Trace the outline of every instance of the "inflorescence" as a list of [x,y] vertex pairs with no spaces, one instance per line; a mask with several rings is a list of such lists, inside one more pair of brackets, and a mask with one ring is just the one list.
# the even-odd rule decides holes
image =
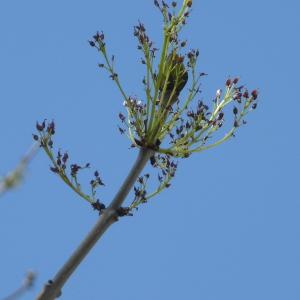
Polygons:
[[[159,174],[159,185],[156,191],[150,194],[146,193],[146,183],[150,175],[138,178],[138,186],[134,188],[135,197],[130,207],[135,208],[141,203],[145,203],[150,198],[169,186],[169,182],[174,176],[177,164],[170,162],[171,157],[180,158],[185,158],[196,152],[200,152],[217,146],[235,136],[235,132],[241,125],[246,124],[244,118],[249,112],[257,107],[258,91],[253,89],[250,93],[244,85],[239,85],[239,78],[228,78],[224,85],[224,90],[218,89],[212,101],[212,105],[207,105],[201,100],[195,99],[200,92],[200,78],[206,74],[196,72],[196,66],[199,55],[199,50],[193,49],[185,51],[188,41],[180,38],[181,28],[185,26],[190,15],[193,0],[183,0],[182,8],[178,9],[177,1],[173,1],[169,4],[164,1],[155,0],[154,4],[162,14],[164,26],[163,32],[164,36],[162,48],[159,50],[151,40],[143,23],[139,22],[134,28],[133,34],[138,43],[137,49],[142,52],[141,62],[146,70],[142,82],[145,92],[144,99],[127,95],[120,82],[118,73],[115,71],[114,56],[109,59],[103,32],[98,32],[89,43],[99,51],[105,61],[98,66],[107,70],[111,79],[115,82],[123,98],[123,104],[127,112],[127,117],[123,113],[119,113],[120,124],[119,129],[120,133],[128,135],[133,147],[146,147],[155,150],[156,155],[152,158],[161,163],[152,164],[160,169],[161,174],[170,174],[163,179]],[[228,108],[231,104],[231,127],[223,126],[229,114]],[[172,165],[176,166],[173,171],[166,171],[166,165]],[[222,129],[226,130],[221,138],[216,134]],[[183,91],[189,82],[188,90]],[[158,60],[157,53],[161,53]]]
[[49,122],[47,123],[45,119],[42,123],[37,122],[36,124],[37,134],[33,135],[34,140],[38,141],[45,152],[50,159],[53,164],[49,167],[51,171],[59,176],[69,187],[81,197],[87,201],[91,204],[93,208],[101,213],[105,209],[105,205],[99,201],[96,194],[97,188],[104,185],[98,171],[95,171],[92,178],[89,183],[90,187],[90,193],[85,193],[82,189],[81,185],[79,182],[78,175],[80,171],[90,168],[90,162],[82,165],[75,163],[69,164],[69,156],[68,152],[63,152],[59,149],[56,154],[54,154],[53,145],[53,137],[55,133],[55,125],[54,121]]
[[[119,116],[120,122],[119,131],[130,139],[132,147],[147,148],[154,150],[155,154],[151,158],[150,162],[153,167],[158,169],[158,188],[152,193],[147,193],[147,183],[151,174],[146,174],[138,178],[137,184],[134,188],[134,199],[129,207],[120,209],[119,215],[131,215],[131,211],[140,205],[170,186],[170,182],[175,174],[178,162],[173,159],[186,158],[196,152],[200,152],[217,146],[230,139],[241,125],[246,124],[245,116],[257,107],[258,90],[249,91],[244,85],[239,85],[239,78],[229,78],[225,81],[224,88],[217,90],[210,105],[205,104],[202,99],[197,99],[200,89],[200,79],[207,74],[197,71],[196,67],[199,56],[199,50],[195,49],[186,50],[188,41],[180,37],[182,27],[186,25],[192,8],[193,0],[184,0],[180,8],[174,0],[169,4],[162,0],[155,0],[154,4],[159,10],[163,18],[163,42],[160,49],[155,47],[155,43],[151,40],[143,23],[139,22],[134,28],[133,33],[138,43],[137,48],[142,54],[140,61],[145,67],[145,74],[142,79],[145,96],[140,98],[127,95],[121,83],[115,68],[115,56],[108,55],[104,32],[97,32],[89,42],[90,46],[97,49],[104,60],[98,65],[101,69],[105,69],[118,88],[123,98],[123,105],[127,112],[127,116],[120,112]],[[45,121],[41,124],[37,123],[38,135],[34,135],[34,139],[39,141],[52,162],[51,170],[62,178],[65,183],[100,212],[106,207],[96,197],[96,188],[103,185],[98,172],[94,172],[94,178],[90,181],[91,189],[91,194],[85,194],[82,190],[77,178],[77,172],[89,167],[89,163],[83,166],[76,164],[69,165],[70,173],[67,172],[68,153],[58,152],[55,157],[52,150],[53,144],[52,137],[56,131],[53,121],[46,125]],[[227,126],[223,126],[226,118]],[[220,137],[221,130],[225,131]]]

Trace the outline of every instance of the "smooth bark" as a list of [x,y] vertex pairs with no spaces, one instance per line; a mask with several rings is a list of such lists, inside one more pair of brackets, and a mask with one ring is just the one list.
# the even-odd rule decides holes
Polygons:
[[41,293],[37,296],[36,300],[53,300],[60,296],[62,287],[63,287],[72,274],[105,232],[118,218],[118,211],[137,179],[149,159],[154,153],[152,149],[141,148],[135,163],[132,168],[120,189],[108,207],[103,213],[95,225],[82,242],[59,271],[58,271],[53,280],[50,280],[44,287]]

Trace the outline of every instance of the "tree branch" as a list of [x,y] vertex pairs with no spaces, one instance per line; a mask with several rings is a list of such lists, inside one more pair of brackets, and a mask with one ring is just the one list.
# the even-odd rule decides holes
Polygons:
[[135,163],[132,168],[120,189],[108,207],[103,213],[95,225],[82,242],[55,276],[53,280],[49,280],[42,291],[35,300],[52,300],[60,296],[62,288],[75,270],[100,238],[109,227],[111,225],[118,220],[118,211],[125,199],[150,157],[154,154],[153,150],[145,148],[141,148]]
[[31,271],[27,273],[25,279],[23,280],[22,285],[11,294],[8,296],[2,299],[3,300],[15,300],[21,297],[27,291],[32,287],[36,278],[36,274],[33,272]]
[[0,179],[0,197],[8,190],[13,188],[19,184],[23,177],[25,170],[27,166],[34,156],[39,148],[39,147],[38,143],[34,143],[28,151],[23,157],[20,161],[17,167],[9,173],[3,178]]

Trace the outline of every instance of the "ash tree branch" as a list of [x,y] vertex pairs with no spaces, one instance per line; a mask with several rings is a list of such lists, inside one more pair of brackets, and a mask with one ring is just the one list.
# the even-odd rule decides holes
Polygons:
[[110,204],[104,211],[100,218],[95,225],[82,242],[59,271],[58,271],[53,280],[49,280],[41,292],[37,297],[36,300],[51,300],[55,299],[61,295],[61,290],[62,288],[73,273],[101,237],[110,226],[118,220],[119,210],[126,197],[133,186],[139,175],[154,152],[153,150],[146,148],[141,148],[134,164],[123,184]]

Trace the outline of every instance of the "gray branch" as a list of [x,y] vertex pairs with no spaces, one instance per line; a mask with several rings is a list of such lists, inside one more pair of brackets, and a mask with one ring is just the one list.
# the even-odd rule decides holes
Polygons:
[[121,206],[149,159],[154,153],[152,149],[141,148],[135,163],[132,168],[120,189],[108,207],[103,213],[95,225],[82,242],[55,276],[53,280],[50,280],[44,287],[42,291],[35,300],[53,300],[61,295],[61,289],[76,269],[96,243],[105,232],[118,218],[118,213],[117,211]]

